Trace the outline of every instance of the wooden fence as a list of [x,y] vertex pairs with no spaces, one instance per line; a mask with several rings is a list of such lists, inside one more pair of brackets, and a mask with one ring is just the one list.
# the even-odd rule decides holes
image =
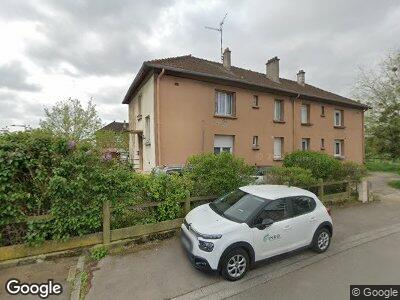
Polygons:
[[[132,239],[152,234],[174,230],[179,228],[183,222],[182,218],[160,222],[152,224],[137,225],[118,229],[111,229],[111,221],[112,207],[107,200],[103,205],[103,231],[78,237],[73,237],[66,241],[46,241],[39,246],[30,246],[22,244],[0,247],[0,261],[2,261],[19,258],[69,250],[101,244],[107,245],[113,242],[129,239]],[[314,191],[322,201],[331,203],[350,196],[353,182],[347,181],[339,181],[335,182],[321,182],[317,185],[306,188]],[[204,197],[196,197],[180,200],[185,215],[195,206],[201,204],[210,202],[217,198],[216,196],[208,196]],[[129,207],[126,209],[134,210],[157,207],[162,202],[148,202]],[[334,193],[327,193],[327,186],[335,186],[342,185],[341,191]],[[40,216],[28,217],[27,220],[36,220],[51,219],[52,215],[42,215]]]

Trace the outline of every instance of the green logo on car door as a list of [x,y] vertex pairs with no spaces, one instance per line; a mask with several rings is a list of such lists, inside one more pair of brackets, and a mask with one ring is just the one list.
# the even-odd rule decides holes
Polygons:
[[268,234],[264,236],[263,241],[265,242],[269,241],[273,241],[281,238],[280,234],[274,234],[272,235]]

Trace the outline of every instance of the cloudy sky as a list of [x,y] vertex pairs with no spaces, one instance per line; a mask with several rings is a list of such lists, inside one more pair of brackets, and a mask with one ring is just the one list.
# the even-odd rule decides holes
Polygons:
[[35,127],[43,116],[43,108],[70,97],[80,99],[83,103],[92,98],[104,123],[116,120],[127,120],[127,107],[120,103],[135,75],[144,60],[189,54],[213,60],[219,60],[219,37],[217,32],[206,30],[204,25],[217,26],[220,19],[228,12],[224,30],[224,46],[229,46],[232,51],[232,64],[264,73],[266,60],[274,56],[280,57],[281,76],[294,80],[298,69],[306,70],[306,82],[346,96],[351,96],[351,90],[360,67],[369,68],[390,53],[400,49],[400,0],[337,0],[333,1],[309,0],[294,1],[286,0],[240,1],[168,1],[164,0],[146,1],[118,0],[0,0],[0,129],[13,124],[28,124]]

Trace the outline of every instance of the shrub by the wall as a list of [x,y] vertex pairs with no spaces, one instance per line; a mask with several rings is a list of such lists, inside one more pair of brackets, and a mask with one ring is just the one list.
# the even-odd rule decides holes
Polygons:
[[[100,155],[94,151],[88,144],[82,146],[51,134],[38,131],[30,132],[0,135],[0,245],[5,245],[22,242],[37,243],[47,239],[63,239],[73,236],[99,231],[101,227],[102,209],[103,201],[108,200],[115,203],[123,199],[133,199],[136,191],[133,178],[134,174],[129,165],[123,165],[113,161],[103,161]],[[40,215],[51,214],[52,219],[39,221],[34,220],[26,222],[26,217]]]
[[361,181],[361,179],[367,175],[367,171],[364,165],[361,165],[354,162],[348,161],[341,163],[341,168],[339,176],[341,178],[337,178],[340,180],[344,180],[349,179],[357,181]]
[[182,206],[179,201],[187,198],[190,196],[191,182],[185,177],[175,174],[168,175],[166,174],[159,174],[157,175],[150,175],[147,184],[148,190],[147,199],[151,201],[160,201],[161,203],[157,208],[157,220],[161,221],[173,219],[180,217],[182,213]]
[[341,162],[331,156],[323,153],[311,151],[296,151],[286,155],[283,162],[283,166],[288,167],[298,167],[310,170],[314,178],[322,178],[324,181],[337,179],[341,173]]
[[273,167],[267,170],[266,177],[266,184],[288,184],[292,186],[305,187],[314,185],[318,183],[318,180],[314,177],[310,170],[297,167]]
[[187,167],[184,173],[184,177],[186,177],[193,183],[191,194],[194,196],[209,195],[221,195],[251,182],[251,176],[254,171],[252,167],[246,164],[242,158],[238,158],[229,153],[224,152],[218,155],[212,154],[206,154],[196,155],[189,158],[187,163]]

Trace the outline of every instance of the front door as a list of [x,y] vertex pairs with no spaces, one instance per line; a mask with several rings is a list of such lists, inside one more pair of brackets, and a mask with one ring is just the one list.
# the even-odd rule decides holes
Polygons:
[[255,246],[256,260],[259,260],[274,256],[288,251],[289,247],[291,246],[290,233],[293,228],[291,222],[288,203],[286,198],[271,201],[260,213],[255,219],[254,223],[260,223],[264,219],[271,219],[275,222],[273,224],[264,229],[252,228],[254,245]]

